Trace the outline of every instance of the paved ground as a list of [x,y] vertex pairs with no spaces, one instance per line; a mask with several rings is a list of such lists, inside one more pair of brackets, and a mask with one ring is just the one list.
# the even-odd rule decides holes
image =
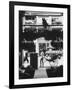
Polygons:
[[41,68],[37,70],[35,70],[34,78],[48,78],[47,73],[45,68]]

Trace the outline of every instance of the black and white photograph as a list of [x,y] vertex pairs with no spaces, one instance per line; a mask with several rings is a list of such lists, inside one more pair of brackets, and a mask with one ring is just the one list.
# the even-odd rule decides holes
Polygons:
[[48,86],[65,85],[69,85],[70,83],[70,76],[69,78],[70,72],[70,59],[69,55],[70,55],[69,49],[70,45],[69,47],[70,40],[68,35],[70,34],[70,16],[69,18],[70,12],[70,6],[68,5],[62,5],[48,4],[34,3],[16,2],[10,2],[10,47],[11,45],[10,58],[10,88],[26,87],[39,87],[43,85],[44,86]]
[[62,22],[63,18],[63,13],[61,12],[48,12],[32,11],[19,11],[19,79],[37,78],[48,78],[59,77],[63,77],[63,20]]

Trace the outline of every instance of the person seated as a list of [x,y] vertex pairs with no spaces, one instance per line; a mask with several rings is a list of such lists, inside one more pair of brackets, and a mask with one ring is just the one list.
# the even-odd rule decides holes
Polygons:
[[44,28],[48,28],[46,27],[49,26],[46,20],[44,19],[46,18],[42,18],[42,21]]

